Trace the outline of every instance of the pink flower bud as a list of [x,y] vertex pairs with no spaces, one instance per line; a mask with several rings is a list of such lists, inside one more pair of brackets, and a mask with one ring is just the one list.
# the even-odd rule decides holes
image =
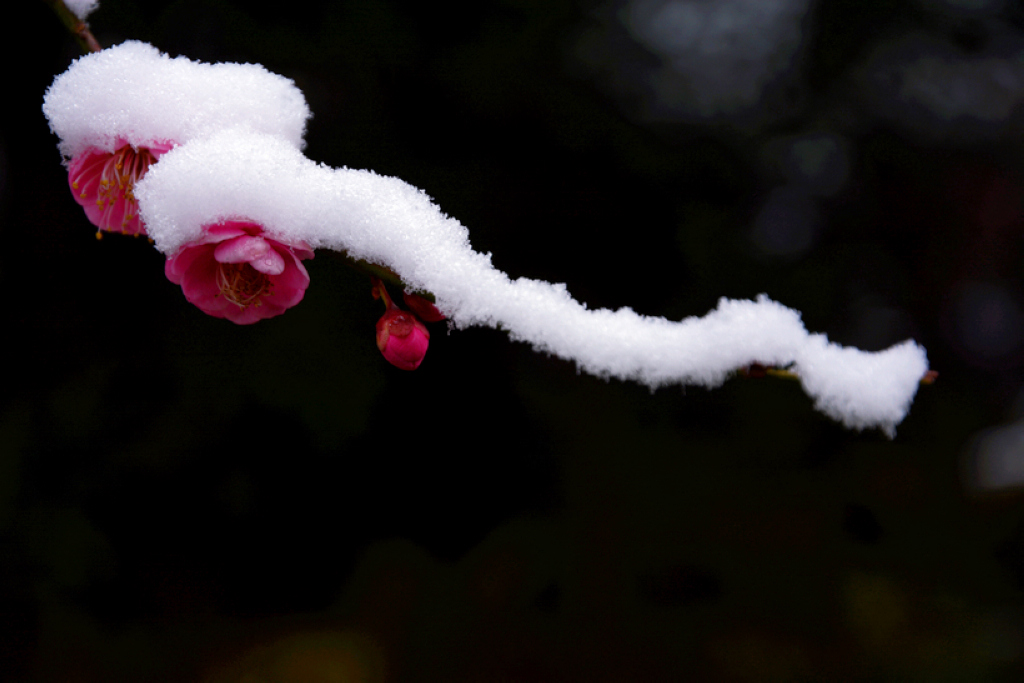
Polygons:
[[300,259],[313,258],[313,252],[304,243],[288,244],[264,236],[262,225],[246,221],[226,221],[215,225],[204,227],[204,237],[186,245],[165,263],[165,273],[172,282],[180,284],[187,299],[209,315],[228,319],[237,324],[249,324],[278,315],[301,301],[309,283],[309,276]]
[[74,158],[69,166],[69,185],[75,199],[83,208],[90,221],[98,227],[97,237],[101,237],[101,231],[110,231],[133,235],[146,235],[145,226],[139,218],[138,205],[134,195],[134,187],[160,155],[168,151],[174,145],[167,143],[155,143],[151,145],[135,147],[126,143],[119,143],[113,154],[92,147]]
[[416,294],[407,292],[403,292],[403,299],[406,305],[422,320],[426,322],[438,322],[445,319],[445,315],[438,310],[435,305],[425,298]]
[[413,313],[401,310],[396,307],[390,307],[376,324],[376,337],[377,345],[386,359],[393,365],[404,370],[415,370],[421,363],[427,351],[429,343],[429,332],[424,324]]

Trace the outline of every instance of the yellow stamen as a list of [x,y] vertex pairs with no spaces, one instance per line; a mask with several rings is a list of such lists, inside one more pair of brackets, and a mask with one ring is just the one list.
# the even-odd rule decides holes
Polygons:
[[111,207],[121,200],[126,202],[122,227],[124,233],[129,223],[137,218],[138,213],[134,189],[135,183],[141,178],[156,159],[154,155],[146,148],[135,149],[130,145],[124,145],[113,154],[103,167],[99,181],[97,205],[101,210]]
[[262,297],[272,295],[273,284],[267,275],[258,271],[248,263],[217,263],[217,283],[221,293],[228,300],[243,309],[252,306],[260,306],[262,302]]

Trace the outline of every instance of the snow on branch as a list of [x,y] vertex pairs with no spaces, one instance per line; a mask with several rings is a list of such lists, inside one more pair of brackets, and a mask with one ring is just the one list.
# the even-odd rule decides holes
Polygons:
[[69,159],[92,147],[111,152],[120,141],[136,146],[147,146],[159,142],[183,144],[195,138],[230,127],[246,128],[273,135],[299,148],[304,146],[305,123],[311,115],[302,93],[291,80],[269,72],[259,64],[208,64],[191,61],[184,57],[172,58],[143,42],[130,41],[77,59],[65,73],[58,76],[45,95],[43,109],[53,131],[61,139],[60,152]]
[[99,0],[64,0],[64,3],[71,12],[79,19],[83,21],[94,11],[98,8]]
[[[140,43],[128,43],[78,60],[48,91],[44,108],[66,154],[73,155],[98,144],[171,142],[172,146],[143,175],[130,181],[144,230],[168,259],[168,274],[202,310],[246,324],[261,317],[247,314],[264,299],[275,315],[299,300],[308,278],[299,260],[311,256],[309,250],[330,249],[393,270],[409,290],[432,293],[438,309],[458,327],[489,326],[506,330],[511,338],[574,363],[582,370],[600,377],[636,381],[652,388],[673,384],[719,385],[735,370],[757,363],[790,367],[819,410],[853,429],[879,428],[891,436],[906,414],[928,365],[924,349],[911,340],[873,354],[840,346],[806,330],[798,312],[762,296],[755,301],[722,300],[708,315],[676,321],[636,314],[631,308],[591,310],[570,296],[564,285],[508,276],[471,247],[467,228],[441,211],[424,192],[398,179],[363,170],[327,167],[303,156],[301,137],[308,110],[293,84],[253,65],[197,65],[180,58],[172,61]],[[275,302],[272,294],[286,276],[290,302]],[[110,103],[123,83],[129,83],[132,102]],[[247,263],[254,269],[247,278],[239,275]],[[246,104],[234,109],[234,96]]]

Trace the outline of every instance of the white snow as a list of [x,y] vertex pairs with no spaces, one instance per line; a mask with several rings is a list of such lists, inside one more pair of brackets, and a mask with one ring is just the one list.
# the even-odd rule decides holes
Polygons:
[[879,427],[890,434],[906,413],[928,365],[923,348],[909,341],[877,354],[828,343],[823,335],[809,335],[797,312],[762,296],[756,301],[721,300],[718,307],[703,318],[692,317],[678,322],[638,314],[628,308],[591,310],[571,298],[564,286],[525,278],[513,279],[493,267],[489,257],[471,249],[467,228],[444,214],[423,192],[401,180],[362,170],[328,168],[306,158],[296,149],[269,136],[228,130],[167,152],[137,187],[142,216],[158,249],[169,255],[201,235],[202,226],[227,218],[245,218],[262,223],[273,237],[303,241],[315,248],[343,250],[352,256],[391,267],[409,286],[434,293],[439,309],[461,327],[484,325],[506,329],[512,338],[529,343],[540,350],[575,362],[584,371],[599,376],[633,380],[652,387],[673,384],[719,385],[732,371],[755,362],[776,365],[795,363],[794,368],[818,409],[851,428]]
[[208,64],[193,62],[183,57],[171,58],[146,43],[131,41],[77,59],[67,71],[57,77],[45,95],[43,109],[52,131],[61,138],[60,150],[65,157],[73,157],[91,146],[112,152],[119,139],[138,146],[158,141],[183,144],[197,137],[230,127],[241,127],[274,135],[296,147],[302,148],[306,121],[311,116],[303,95],[290,79],[268,72],[263,66],[248,64]]
[[99,0],[65,0],[65,4],[78,19],[85,21],[89,14],[90,14],[98,8],[99,4]]
[[[98,141],[173,139],[179,145],[161,157],[135,188],[142,217],[157,248],[169,256],[202,234],[203,227],[230,217],[260,222],[271,236],[284,242],[304,241],[314,249],[333,249],[392,268],[412,288],[432,292],[439,308],[459,327],[482,325],[506,329],[511,338],[575,363],[582,370],[601,377],[636,381],[653,388],[669,384],[719,385],[733,371],[755,362],[771,365],[791,365],[818,409],[852,429],[880,428],[890,435],[905,416],[928,365],[924,349],[910,340],[877,354],[841,347],[805,330],[799,313],[761,295],[756,301],[723,300],[708,315],[676,321],[640,315],[628,308],[591,310],[571,297],[564,285],[523,278],[513,279],[493,267],[490,257],[471,248],[467,228],[441,211],[424,192],[398,179],[363,170],[326,167],[302,155],[301,138],[308,109],[292,83],[255,66],[194,64],[183,59],[170,60],[141,43],[129,43],[79,61],[53,84],[44,107],[66,155]],[[132,93],[131,101],[110,101],[125,89]]]

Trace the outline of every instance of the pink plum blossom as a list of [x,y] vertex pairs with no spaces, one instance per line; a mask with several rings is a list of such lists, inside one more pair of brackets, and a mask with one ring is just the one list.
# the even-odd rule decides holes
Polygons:
[[234,220],[203,227],[205,236],[184,246],[165,263],[165,271],[168,279],[181,286],[187,299],[209,315],[227,319],[237,324],[249,324],[278,315],[301,301],[309,283],[309,275],[300,260],[313,258],[313,252],[304,242],[290,244],[265,236],[262,226],[251,221]]
[[102,231],[109,231],[132,235],[146,235],[145,227],[139,217],[138,204],[134,195],[135,184],[141,179],[151,165],[164,153],[174,146],[169,143],[156,143],[146,146],[134,146],[119,140],[113,153],[91,147],[74,158],[69,166],[69,184],[75,199],[84,209],[89,220],[98,227],[97,238],[102,237]]
[[415,370],[421,363],[427,351],[429,343],[429,332],[424,324],[413,313],[394,307],[388,309],[376,324],[376,338],[378,347],[386,359],[393,365],[404,370]]

